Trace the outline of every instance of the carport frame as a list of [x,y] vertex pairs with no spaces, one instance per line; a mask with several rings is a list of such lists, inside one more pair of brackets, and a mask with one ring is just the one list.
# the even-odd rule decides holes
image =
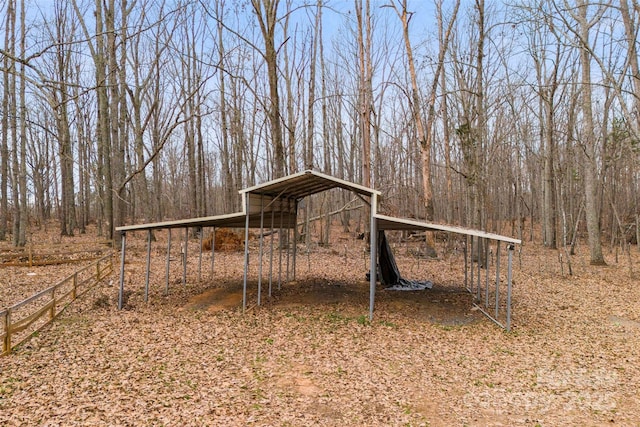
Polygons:
[[[299,201],[308,196],[335,188],[340,188],[354,192],[369,206],[370,244],[370,270],[374,270],[378,258],[377,231],[394,230],[414,230],[441,231],[464,235],[467,241],[476,239],[483,242],[495,241],[499,244],[506,243],[508,251],[508,263],[506,321],[503,325],[498,319],[499,283],[499,245],[497,251],[496,294],[495,317],[489,313],[487,296],[487,305],[483,308],[480,299],[480,282],[478,277],[477,295],[474,304],[479,310],[498,325],[510,331],[511,325],[512,256],[515,244],[521,244],[520,240],[483,231],[388,216],[377,213],[379,198],[382,194],[377,190],[311,170],[301,172],[238,191],[242,197],[242,211],[237,213],[187,219],[117,227],[122,237],[120,281],[118,308],[122,310],[123,304],[126,243],[126,232],[135,231],[163,229],[184,228],[186,235],[189,227],[210,227],[214,229],[219,227],[244,228],[244,242],[243,300],[242,305],[243,313],[247,308],[247,291],[249,256],[249,228],[260,228],[260,272],[258,280],[258,295],[257,304],[261,305],[262,268],[264,228],[264,218],[266,213],[271,213],[271,247],[273,248],[274,220],[276,213],[280,215],[279,233],[282,239],[282,231],[287,229],[287,241],[290,242],[290,230],[294,229],[294,240],[297,235],[297,218]],[[465,286],[472,294],[473,280],[473,256],[470,263],[467,258],[467,244],[465,248]],[[370,274],[369,320],[373,320],[373,315],[375,300],[376,274]],[[287,247],[287,281],[289,270],[289,255],[293,257],[292,273],[295,281],[297,250],[294,242],[292,255]],[[150,244],[147,244],[147,272],[145,280],[145,301],[148,295],[149,275]],[[270,251],[269,280],[269,295],[270,297],[273,278],[273,249]],[[280,288],[282,271],[282,245],[279,245],[278,289]],[[171,246],[170,239],[167,246],[166,292],[168,292],[169,253]],[[489,273],[487,268],[486,279],[486,291],[488,296],[489,282]],[[211,274],[213,274],[214,249],[212,246]],[[186,258],[185,256],[183,280],[186,273]],[[471,288],[467,280],[470,272],[471,278]]]
[[[474,297],[473,305],[488,318],[507,331],[511,331],[513,254],[516,245],[521,245],[521,240],[479,230],[394,217],[375,213],[374,218],[379,230],[394,230],[444,232],[465,236],[464,259],[464,277],[465,287]],[[505,318],[504,323],[500,319],[500,265],[501,245],[505,245],[508,252],[506,285]],[[489,274],[489,250],[484,250],[485,258],[482,263],[480,257],[482,253],[481,245],[489,245],[491,241],[496,243],[496,253],[494,291],[494,303],[492,307],[489,302],[490,281]],[[478,242],[475,246],[477,250],[477,281],[474,289],[474,266],[473,259],[474,239]],[[482,288],[480,271],[483,263],[485,267],[485,284],[484,288],[485,298],[483,305],[481,295]],[[491,307],[495,313],[489,312]]]

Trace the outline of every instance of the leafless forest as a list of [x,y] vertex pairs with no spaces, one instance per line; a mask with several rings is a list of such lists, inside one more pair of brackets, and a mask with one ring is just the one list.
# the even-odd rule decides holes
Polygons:
[[[605,263],[601,244],[625,246],[638,240],[640,92],[638,53],[640,6],[637,0],[490,1],[324,0],[169,1],[163,0],[6,0],[0,6],[1,49],[0,240],[11,239],[16,246],[25,245],[49,219],[58,219],[62,236],[85,232],[88,223],[96,223],[98,234],[112,239],[116,225],[233,212],[238,209],[237,189],[310,167],[385,192],[384,209],[395,215],[428,219],[506,233],[526,240],[539,239],[548,247],[571,246],[577,236],[588,236],[591,264]],[[338,209],[349,201],[336,198],[311,205],[315,209]],[[533,224],[542,226],[542,234],[534,234]]]
[[[14,258],[0,269],[0,340],[12,353],[0,359],[0,425],[90,425],[473,426],[640,425],[640,289],[637,278],[640,232],[640,125],[640,0],[4,0],[0,4],[0,253]],[[242,311],[241,271],[249,267],[249,301],[257,301],[258,258],[245,265],[240,236],[234,250],[216,252],[216,269],[202,268],[201,236],[185,234],[184,246],[173,244],[165,229],[148,235],[127,233],[128,256],[122,277],[128,291],[123,310],[118,310],[118,278],[80,264],[37,265],[40,259],[65,250],[70,259],[99,255],[121,237],[114,229],[121,225],[237,212],[241,208],[237,190],[310,168],[382,191],[381,213],[480,229],[523,239],[513,257],[513,330],[505,333],[484,317],[462,286],[467,256],[454,239],[434,238],[438,258],[424,257],[423,242],[390,235],[399,268],[408,279],[431,279],[435,287],[427,292],[377,291],[375,319],[368,320],[367,241],[354,238],[366,225],[357,200],[343,192],[326,192],[304,201],[306,245],[300,245],[296,280],[279,284],[263,303]],[[60,282],[34,314],[23,314],[36,302],[10,309]],[[40,313],[47,322],[37,334],[20,327]],[[76,288],[95,273],[96,281],[76,300]],[[55,318],[57,304],[66,294],[75,300]],[[250,238],[252,253],[262,252],[261,240]],[[11,348],[11,336],[30,338]],[[330,212],[334,221],[315,221]]]

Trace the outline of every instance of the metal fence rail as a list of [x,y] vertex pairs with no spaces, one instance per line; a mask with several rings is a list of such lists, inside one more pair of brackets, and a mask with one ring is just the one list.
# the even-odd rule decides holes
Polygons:
[[10,307],[4,309],[0,312],[3,328],[0,333],[0,341],[2,341],[2,355],[10,353],[12,349],[23,343],[62,313],[68,305],[84,294],[113,271],[113,254],[108,254],[89,265],[80,269],[56,284]]

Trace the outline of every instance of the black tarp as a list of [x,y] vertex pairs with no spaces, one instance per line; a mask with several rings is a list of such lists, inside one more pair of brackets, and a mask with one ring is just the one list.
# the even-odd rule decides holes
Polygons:
[[406,279],[401,276],[392,251],[390,246],[386,238],[384,231],[379,231],[378,236],[378,279],[387,290],[418,290],[431,289],[434,284],[430,281],[419,281]]

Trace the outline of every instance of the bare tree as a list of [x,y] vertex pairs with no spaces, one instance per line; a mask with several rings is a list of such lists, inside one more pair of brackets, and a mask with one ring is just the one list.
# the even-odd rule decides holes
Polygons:
[[109,98],[107,90],[107,68],[104,25],[103,16],[103,1],[95,0],[94,14],[95,18],[95,36],[91,34],[76,0],[72,0],[75,16],[87,41],[87,46],[93,60],[95,79],[95,88],[97,101],[96,110],[97,121],[96,130],[97,151],[96,156],[96,185],[98,196],[98,234],[102,236],[106,224],[106,238],[112,238],[114,234],[113,211],[113,182],[111,172],[111,143]]
[[[288,158],[288,166],[287,173],[295,173],[297,169],[296,126],[297,115],[296,112],[296,105],[299,93],[294,90],[294,85],[298,82],[295,65],[290,58],[290,51],[293,51],[295,60],[296,47],[297,41],[294,34],[294,40],[286,43],[283,47],[284,84],[286,88],[286,123],[285,127],[286,139],[284,143],[286,143],[285,151]],[[287,14],[284,18],[284,34],[288,34],[291,14]],[[306,148],[306,140],[303,146],[303,165],[306,160],[306,155],[304,151]],[[291,5],[291,0],[287,0],[287,7]]]
[[[468,52],[464,52],[459,39],[451,53],[454,64],[458,123],[455,132],[460,145],[460,150],[462,158],[462,168],[458,170],[463,177],[466,185],[467,201],[466,217],[469,224],[476,228],[481,228],[482,224],[483,190],[483,182],[481,157],[484,150],[486,126],[484,110],[485,106],[484,75],[484,59],[485,53],[484,44],[486,36],[484,0],[475,0],[473,8],[473,26],[475,33],[469,35],[470,39]],[[465,61],[460,55],[468,55]]]
[[316,66],[318,59],[318,45],[322,42],[320,41],[322,0],[319,0],[316,6],[315,20],[313,28],[313,34],[311,42],[311,48],[309,72],[308,100],[307,125],[307,137],[306,148],[305,169],[313,169],[315,163],[314,158],[315,117],[314,111],[316,98]]
[[[229,121],[227,113],[227,91],[226,86],[227,74],[223,72],[219,72],[219,100],[220,106],[219,110],[220,130],[222,143],[221,150],[221,184],[225,190],[225,194],[223,200],[228,212],[237,209],[236,192],[237,186],[233,179],[232,166],[232,160],[229,131]],[[223,23],[225,11],[225,1],[219,1],[216,5],[215,13],[217,26],[218,58],[217,67],[222,70],[226,68],[225,61],[226,50],[224,42],[223,32],[224,28]]]
[[[0,215],[0,241],[6,240],[7,229],[8,225],[8,212],[9,160],[9,113],[8,115],[10,100],[10,70],[12,67],[12,63],[8,55],[4,55],[2,63],[3,71],[2,111],[7,112],[1,115],[0,120]],[[4,51],[10,51],[12,21],[15,15],[13,11],[13,1],[9,0],[6,4],[7,11],[4,16]]]
[[[21,214],[19,223],[17,245],[23,247],[26,243],[26,233],[28,225],[29,215],[29,210],[27,202],[27,167],[26,163],[27,139],[27,123],[26,90],[26,66],[24,62],[21,62],[20,69],[20,85],[19,89],[20,105],[20,156],[19,187]],[[25,1],[21,0],[20,7],[20,55],[23,60],[26,56],[26,22],[25,18],[26,14],[25,5]]]
[[372,34],[371,19],[370,0],[365,0],[364,9],[362,0],[355,0],[355,12],[357,23],[358,69],[358,95],[359,127],[361,140],[362,160],[362,184],[367,187],[371,187],[371,121],[372,97],[372,61],[371,57],[372,51]]
[[557,248],[557,200],[555,164],[557,158],[556,141],[556,100],[560,85],[563,47],[555,29],[554,19],[544,19],[548,12],[542,9],[544,5],[540,3],[534,6],[527,5],[522,7],[525,14],[523,18],[528,24],[526,38],[528,45],[528,51],[533,62],[536,76],[536,91],[538,103],[538,113],[540,146],[544,148],[543,156],[542,221],[543,242],[545,246],[553,249]]
[[[92,134],[94,116],[92,116],[87,96],[81,93],[79,85],[75,85],[73,89],[73,102],[75,109],[75,117],[77,141],[78,182],[77,219],[77,223],[80,233],[84,234],[91,217],[91,207],[92,203],[91,196],[92,168],[93,141]],[[76,77],[79,78],[79,65],[76,65]]]
[[59,40],[54,49],[52,71],[54,78],[57,83],[51,90],[50,101],[56,125],[56,130],[59,150],[61,185],[60,234],[72,236],[76,225],[74,167],[74,151],[72,145],[69,112],[70,100],[68,82],[72,81],[71,66],[71,44],[74,31],[70,24],[74,20],[69,18],[65,5],[60,4],[56,6],[53,28],[49,29],[52,39]]
[[[620,11],[625,30],[625,37],[628,49],[627,54],[627,59],[631,73],[631,81],[633,89],[634,108],[635,118],[635,129],[636,137],[640,136],[640,70],[637,45],[638,32],[640,29],[640,5],[637,0],[632,0],[635,13],[632,15],[628,0],[619,0],[620,6]],[[635,21],[633,18],[635,15]]]
[[[600,235],[615,245],[635,219],[639,203],[637,178],[640,89],[637,36],[640,13],[637,0],[560,2],[547,0],[518,1],[519,16],[500,14],[509,11],[500,3],[478,0],[468,3],[468,13],[458,13],[460,2],[435,1],[435,25],[418,34],[415,26],[424,8],[411,12],[408,0],[384,0],[382,9],[369,0],[354,0],[344,16],[323,0],[307,2],[268,0],[171,3],[164,0],[97,0],[56,4],[42,22],[23,7],[23,0],[11,0],[1,4],[3,29],[0,149],[0,239],[12,234],[17,243],[28,224],[30,208],[39,225],[50,215],[61,219],[61,233],[70,234],[97,219],[100,231],[111,238],[115,226],[130,221],[232,211],[239,207],[236,189],[308,166],[377,188],[386,192],[384,208],[400,215],[417,213],[494,231],[510,220],[514,232],[531,234],[542,224],[543,243],[553,248],[561,240],[571,243],[586,221],[590,238]],[[346,205],[350,200],[332,196],[309,203],[310,215],[322,206]],[[347,27],[323,34],[323,25],[339,16]],[[374,31],[378,19],[394,19],[402,25]],[[308,20],[295,17],[296,7],[306,9]],[[23,33],[44,29],[33,42]],[[350,228],[348,209],[341,216],[345,230]],[[592,262],[600,262],[596,247]],[[90,62],[80,60],[88,52]]]
[[[107,78],[106,46],[103,17],[103,6],[101,0],[95,0],[95,48],[91,42],[89,46],[94,62],[96,81],[97,103],[97,129],[96,133],[97,145],[97,181],[98,195],[101,202],[100,216],[98,220],[98,233],[103,234],[103,220],[106,227],[106,237],[110,239],[114,237],[113,206],[113,183],[111,169],[111,145],[112,145],[110,128],[111,124]],[[84,25],[84,19],[78,19],[83,28],[87,39],[91,39],[90,34]],[[78,18],[82,16],[78,11],[77,13]],[[74,8],[77,10],[74,0]]]
[[[25,244],[20,238],[20,227],[22,211],[20,208],[20,199],[19,180],[20,168],[19,157],[20,147],[18,139],[18,114],[16,84],[16,64],[20,61],[15,57],[16,43],[16,9],[17,5],[14,1],[10,1],[7,8],[7,38],[5,44],[7,47],[7,54],[10,58],[8,81],[5,88],[8,98],[6,113],[8,116],[8,136],[11,141],[11,188],[13,220],[12,225],[12,238],[14,246],[21,246]],[[20,77],[24,78],[24,72],[22,72]]]
[[269,110],[268,114],[271,127],[271,137],[274,150],[273,167],[273,171],[274,177],[280,177],[285,175],[285,160],[284,147],[282,137],[282,131],[280,107],[280,99],[278,85],[278,71],[277,52],[275,44],[276,36],[276,25],[278,20],[277,16],[279,0],[251,0],[252,7],[259,24],[262,33],[264,44],[264,58],[267,66],[269,89],[270,94],[268,106]]
[[[585,0],[577,0],[575,11],[569,12],[577,24],[578,48],[580,57],[581,73],[582,77],[581,81],[582,113],[583,117],[582,130],[583,135],[581,144],[584,162],[583,166],[585,199],[585,208],[590,254],[590,261],[592,265],[604,265],[605,262],[602,251],[600,229],[600,219],[598,205],[598,189],[596,148],[597,142],[592,107],[593,103],[592,96],[590,31],[605,11],[605,7],[599,6],[594,15],[589,14],[589,3]],[[567,6],[567,10],[572,10]]]
[[426,117],[426,123],[423,123],[423,114],[421,110],[421,97],[409,33],[409,25],[412,15],[407,11],[407,0],[398,0],[399,4],[393,3],[391,4],[401,20],[405,47],[411,82],[411,95],[410,100],[413,119],[416,127],[418,139],[420,145],[422,158],[423,192],[426,216],[426,220],[433,221],[434,217],[433,195],[431,171],[431,156],[433,140],[433,129],[435,122],[437,89],[444,70],[444,59],[448,49],[451,32],[456,19],[460,1],[456,0],[446,31],[444,28],[442,8],[442,0],[436,3],[439,38],[439,46],[436,67],[430,89],[427,94]]

